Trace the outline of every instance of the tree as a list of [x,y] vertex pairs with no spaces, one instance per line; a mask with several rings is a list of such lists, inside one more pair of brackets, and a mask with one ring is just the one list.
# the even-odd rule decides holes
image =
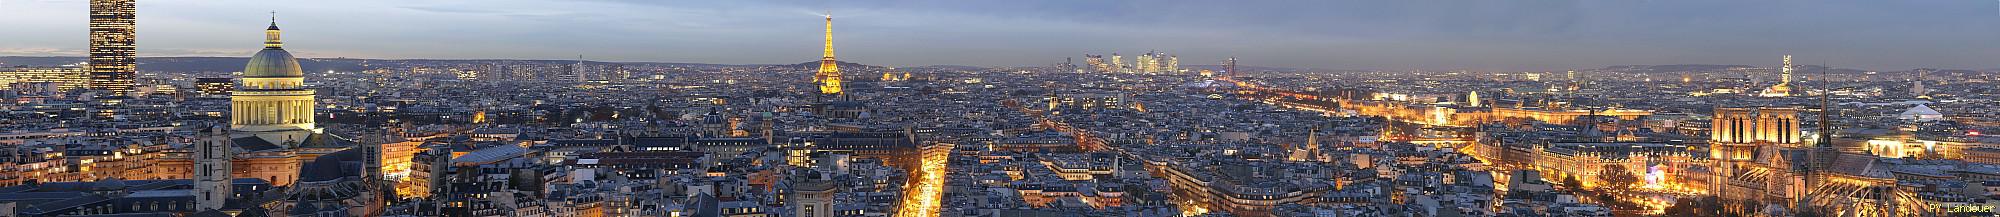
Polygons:
[[1571,175],[1565,174],[1561,182],[1562,187],[1568,190],[1577,191],[1582,191],[1582,184],[1575,176]]
[[1834,211],[1834,210],[1827,207],[1817,206],[1804,206],[1795,211],[1795,216],[1800,217],[1830,217],[1837,216]]
[[1638,177],[1629,172],[1623,165],[1614,164],[1610,164],[1604,166],[1600,172],[1599,179],[1603,181],[1605,186],[1615,189],[1628,189],[1640,181]]
[[516,170],[510,172],[508,179],[511,188],[517,190],[528,192],[534,192],[538,193],[542,191],[544,183],[539,176],[534,170]]
[[1690,217],[1729,217],[1740,216],[1723,212],[1724,208],[1723,203],[1719,198],[1712,196],[1689,198],[1681,198],[1676,200],[1673,204],[1666,208],[1661,216]]

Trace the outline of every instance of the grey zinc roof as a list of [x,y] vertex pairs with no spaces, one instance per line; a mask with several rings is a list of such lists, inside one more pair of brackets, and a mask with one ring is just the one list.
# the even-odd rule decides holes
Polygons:
[[253,55],[249,60],[243,72],[243,77],[251,78],[266,77],[302,77],[303,74],[300,66],[294,57],[286,51],[280,48],[266,48]]

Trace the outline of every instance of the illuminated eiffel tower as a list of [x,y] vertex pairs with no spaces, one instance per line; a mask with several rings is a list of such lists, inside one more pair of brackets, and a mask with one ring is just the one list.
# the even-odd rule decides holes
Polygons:
[[843,93],[841,81],[842,75],[837,65],[832,44],[831,16],[829,12],[825,17],[826,26],[825,33],[825,46],[823,56],[820,62],[820,66],[814,78],[814,82],[819,84],[820,94],[839,95]]

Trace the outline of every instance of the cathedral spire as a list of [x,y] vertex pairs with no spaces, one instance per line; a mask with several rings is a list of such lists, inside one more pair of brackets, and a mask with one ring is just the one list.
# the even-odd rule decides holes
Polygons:
[[[1821,67],[1820,79],[1822,92],[1821,94],[1819,127],[1820,133],[1817,146],[1822,147],[1832,147],[1834,132],[1830,119],[1831,111],[1832,107],[1829,106],[1830,96],[1833,90],[1829,86],[1830,80],[1826,72],[1827,66],[1823,63]],[[1789,62],[1789,56],[1787,56],[1787,62]]]

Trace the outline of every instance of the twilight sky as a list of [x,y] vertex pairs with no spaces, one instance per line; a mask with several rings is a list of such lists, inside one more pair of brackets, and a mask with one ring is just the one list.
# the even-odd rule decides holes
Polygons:
[[[798,63],[818,59],[822,10],[835,14],[835,46],[841,60],[888,66],[949,65],[1000,66],[1048,65],[1087,53],[1132,55],[1157,50],[1180,55],[1184,64],[1214,64],[1227,56],[1238,56],[1244,65],[1346,69],[1386,69],[1557,70],[1631,64],[1723,64],[1778,65],[1779,55],[1792,54],[1799,63],[1886,70],[1922,67],[1976,69],[2000,68],[2000,0],[1766,0],[1390,1],[1317,0],[1313,1],[1039,0],[977,1],[897,0],[869,1],[501,0],[139,0],[138,43],[141,56],[246,56],[258,49],[269,11],[276,10],[289,50],[304,57],[572,59],[581,54],[590,60],[721,63]],[[87,0],[0,0],[0,55],[81,56],[86,45]]]

